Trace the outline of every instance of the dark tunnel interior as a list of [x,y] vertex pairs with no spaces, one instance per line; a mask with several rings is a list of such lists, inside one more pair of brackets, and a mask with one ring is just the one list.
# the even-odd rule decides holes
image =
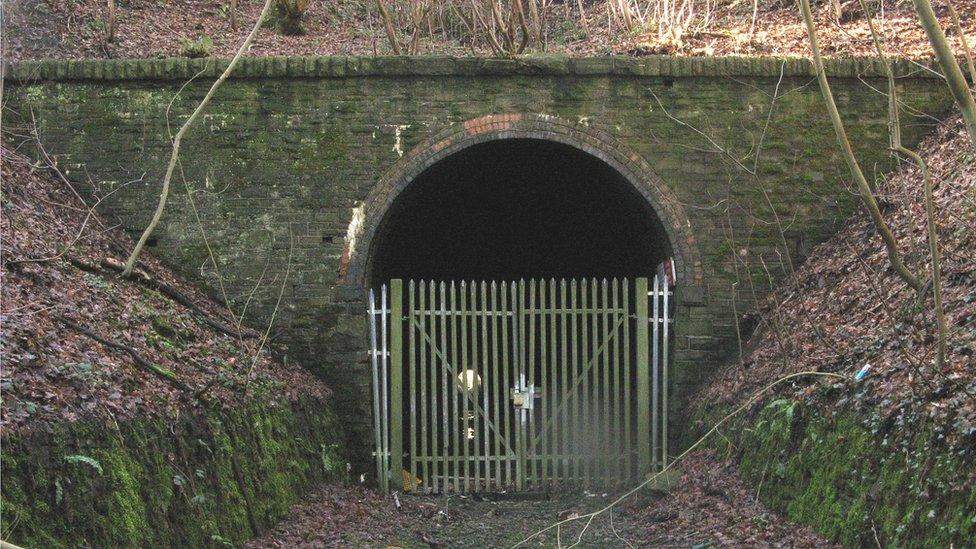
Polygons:
[[433,280],[516,280],[522,278],[559,278],[652,276],[657,265],[672,254],[664,228],[648,203],[615,169],[598,158],[576,148],[556,142],[532,139],[505,139],[471,146],[450,156],[425,170],[400,194],[381,223],[370,253],[367,282],[372,287],[394,278]]

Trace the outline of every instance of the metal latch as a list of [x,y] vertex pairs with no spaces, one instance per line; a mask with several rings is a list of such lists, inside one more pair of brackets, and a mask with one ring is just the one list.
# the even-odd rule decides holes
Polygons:
[[534,386],[529,386],[524,389],[520,390],[514,387],[511,391],[511,397],[513,402],[513,406],[517,409],[533,409],[533,405],[535,396]]

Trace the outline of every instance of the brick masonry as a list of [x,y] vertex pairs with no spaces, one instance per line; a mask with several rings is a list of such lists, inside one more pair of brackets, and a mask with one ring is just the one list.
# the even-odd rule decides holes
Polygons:
[[[288,345],[291,356],[324,376],[336,390],[353,446],[367,457],[370,407],[363,280],[369,268],[369,243],[382,216],[401,190],[426,167],[461,148],[490,139],[529,137],[558,140],[593,154],[619,170],[652,205],[672,238],[679,277],[674,373],[676,431],[680,427],[682,399],[712,371],[736,354],[734,309],[741,312],[784,276],[786,260],[796,263],[843,224],[857,204],[808,63],[803,59],[745,58],[583,58],[541,57],[516,60],[404,57],[246,58],[185,140],[171,202],[149,250],[218,295],[221,280],[231,306],[256,326],[265,325],[283,291],[274,331]],[[169,152],[167,120],[173,132],[201,98],[226,61],[167,59],[160,60],[44,61],[4,67],[9,88],[4,122],[14,125],[36,118],[40,138],[70,179],[101,194],[116,191],[102,203],[103,211],[136,235],[150,219]],[[885,84],[878,63],[869,59],[830,61],[828,69],[840,108],[864,166],[878,177],[888,169]],[[902,101],[906,142],[917,143],[953,105],[943,83],[910,63],[895,63]],[[203,232],[218,259],[220,278],[210,262]],[[720,154],[700,131],[729,152]]]

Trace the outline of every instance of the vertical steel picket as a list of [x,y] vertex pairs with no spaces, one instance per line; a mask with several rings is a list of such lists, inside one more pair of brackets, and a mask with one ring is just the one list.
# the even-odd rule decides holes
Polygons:
[[669,299],[670,289],[666,274],[662,281],[663,293],[663,305],[661,318],[662,322],[662,337],[661,348],[662,376],[661,394],[662,404],[662,418],[661,422],[662,434],[662,468],[668,465],[668,396],[670,391],[668,383],[668,364],[669,326],[670,318]]
[[536,355],[536,302],[536,280],[528,280],[529,297],[527,313],[528,346],[524,347],[526,359],[523,366],[525,372],[528,391],[527,398],[528,405],[526,424],[525,439],[527,443],[526,453],[528,459],[527,482],[531,485],[537,480],[538,476],[536,441],[534,434],[534,420],[535,416],[534,403]]
[[624,431],[626,474],[625,478],[630,478],[633,474],[634,461],[632,452],[633,446],[631,423],[631,390],[630,329],[631,325],[630,320],[630,283],[629,279],[624,279],[622,286],[622,304],[624,308],[623,337],[622,341],[624,370],[622,377],[624,382]]
[[448,370],[447,366],[448,348],[447,344],[448,322],[446,284],[441,281],[439,290],[440,318],[441,368],[440,366],[441,391],[442,435],[441,443],[442,449],[442,481],[444,492],[449,491],[450,467],[449,459],[450,453],[449,390]]
[[402,279],[392,279],[390,286],[390,394],[391,399],[389,424],[391,433],[390,454],[390,469],[393,479],[393,485],[399,489],[403,489],[403,393],[403,373],[402,332],[403,310]]
[[373,398],[374,452],[376,464],[376,479],[383,491],[388,490],[386,470],[383,459],[383,449],[385,444],[382,439],[382,431],[384,423],[380,410],[379,369],[377,338],[377,315],[375,290],[370,289],[368,295],[370,339],[371,347],[370,352],[372,371]]
[[[416,350],[418,339],[410,334],[406,343],[409,355],[408,362],[408,377],[407,386],[410,397],[409,421],[408,425],[409,445],[409,467],[411,475],[410,484],[418,477],[417,468],[417,440],[419,435],[417,411],[417,379]],[[414,280],[408,281],[408,305],[407,314],[411,316],[408,319],[408,329],[412,335],[413,330],[412,323],[412,317],[416,309]]]
[[[518,339],[513,342],[513,355],[515,359],[515,379],[516,391],[525,391],[525,347],[517,343],[525,340],[525,280],[520,280],[518,284],[517,301],[518,312],[514,337]],[[525,489],[526,469],[526,438],[525,427],[527,410],[523,408],[517,410],[515,431],[517,451],[516,487],[519,491]]]
[[653,280],[653,291],[652,298],[653,302],[652,333],[652,352],[651,356],[652,364],[651,370],[652,382],[651,386],[652,414],[651,422],[652,428],[651,438],[652,442],[652,468],[656,471],[659,463],[659,442],[658,433],[659,427],[658,423],[659,419],[659,401],[658,397],[659,385],[659,358],[658,354],[659,334],[659,280],[656,275]]
[[[509,440],[512,440],[512,416],[515,412],[509,404],[510,400],[509,392],[512,385],[512,380],[510,376],[512,360],[510,358],[509,333],[515,321],[515,314],[511,313],[512,323],[508,322],[508,316],[504,317],[502,325],[502,364],[502,400],[506,403],[503,407],[504,421],[504,428],[510,436]],[[513,298],[510,298],[515,283],[501,283],[501,308],[507,313],[513,309]],[[513,460],[517,459],[514,448],[506,447],[505,474],[506,486],[511,486],[513,482]],[[518,475],[516,462],[516,475]]]
[[610,394],[610,357],[611,351],[610,342],[614,340],[610,332],[610,324],[608,290],[608,281],[604,278],[601,282],[601,300],[603,331],[603,339],[601,343],[604,347],[602,354],[603,358],[602,385],[603,392],[600,400],[601,430],[601,477],[604,483],[608,483],[611,478],[611,455],[610,450],[612,443],[610,429],[610,407],[611,403]]
[[390,444],[389,421],[390,415],[389,411],[388,386],[388,356],[388,286],[384,285],[381,290],[381,346],[382,344],[380,379],[382,398],[382,410],[383,432],[382,436],[383,446],[382,450],[384,473],[386,480],[386,486],[388,490],[391,477],[390,470]]
[[649,472],[651,468],[650,411],[650,374],[649,369],[648,310],[647,304],[648,288],[648,280],[642,277],[637,279],[635,287],[636,329],[637,406],[637,417],[638,475],[643,475]]
[[499,337],[499,321],[501,316],[502,327],[504,328],[504,313],[499,306],[497,282],[491,281],[490,298],[492,314],[491,319],[491,387],[492,416],[495,426],[502,432],[496,432],[493,438],[494,443],[495,469],[495,488],[499,490],[505,489],[502,474],[501,436],[505,431],[500,422],[501,418],[500,409],[503,401],[503,393],[505,386],[501,384],[499,373],[499,355],[498,351]]
[[558,478],[558,439],[560,432],[560,426],[558,420],[555,416],[555,406],[558,400],[557,391],[558,386],[557,357],[557,325],[558,319],[556,313],[558,306],[556,300],[557,292],[555,279],[550,279],[549,304],[551,314],[549,324],[551,333],[550,338],[549,358],[550,362],[550,377],[549,382],[550,386],[547,390],[545,414],[547,419],[552,421],[553,429],[551,438],[547,450],[551,456],[551,483],[555,483]]

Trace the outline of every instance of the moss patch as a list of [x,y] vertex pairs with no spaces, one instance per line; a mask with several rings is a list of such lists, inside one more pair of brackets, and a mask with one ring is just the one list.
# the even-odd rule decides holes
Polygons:
[[743,478],[761,488],[760,497],[763,502],[797,522],[810,525],[826,536],[847,546],[874,546],[876,537],[886,546],[912,546],[924,541],[927,546],[969,546],[976,537],[976,489],[964,472],[973,470],[973,452],[948,448],[940,444],[939,426],[923,423],[893,436],[886,436],[884,425],[861,419],[853,411],[842,411],[828,417],[797,402],[781,399],[768,404],[741,432],[739,448]]
[[281,406],[262,405],[256,402],[240,409],[207,410],[170,428],[163,420],[139,420],[120,425],[69,424],[60,426],[52,432],[10,437],[4,440],[2,498],[3,534],[13,543],[29,547],[106,546],[210,546],[241,543],[274,524],[313,482],[341,478],[345,473],[345,460],[338,442],[343,440],[330,404],[312,398]]

